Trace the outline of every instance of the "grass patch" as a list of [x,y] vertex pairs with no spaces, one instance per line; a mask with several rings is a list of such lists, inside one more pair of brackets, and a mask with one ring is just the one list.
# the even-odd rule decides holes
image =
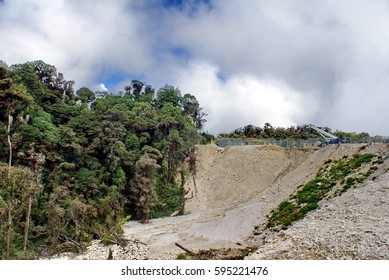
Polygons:
[[[365,179],[369,177],[378,167],[373,165],[379,163],[380,159],[372,162],[378,156],[371,154],[356,154],[351,157],[345,156],[341,159],[337,161],[328,159],[316,174],[316,178],[303,185],[299,186],[296,192],[290,196],[288,200],[283,201],[276,210],[273,210],[268,218],[267,228],[272,228],[276,230],[282,229],[286,229],[295,221],[302,219],[309,212],[318,208],[320,201],[329,195],[329,192],[335,188],[335,195],[339,195],[358,184],[363,183]],[[373,164],[368,171],[363,174],[358,176],[362,167],[369,163]]]
[[354,165],[351,167],[356,168],[361,167],[362,165],[362,164],[371,162],[375,155],[371,154],[357,154],[353,155],[353,160],[352,158],[351,163]]
[[187,260],[188,256],[187,258],[187,254],[183,253],[179,253],[176,258],[178,260]]

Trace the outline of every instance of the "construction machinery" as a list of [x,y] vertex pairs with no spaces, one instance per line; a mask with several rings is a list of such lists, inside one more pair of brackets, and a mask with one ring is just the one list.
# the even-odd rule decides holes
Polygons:
[[339,144],[344,143],[344,139],[342,138],[340,138],[324,130],[313,125],[309,125],[310,128],[315,131],[321,136],[325,139],[325,141],[324,145],[331,144]]

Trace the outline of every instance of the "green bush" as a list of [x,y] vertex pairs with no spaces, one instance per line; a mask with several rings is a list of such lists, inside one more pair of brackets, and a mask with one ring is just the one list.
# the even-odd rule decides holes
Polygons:
[[310,211],[315,210],[317,207],[318,209],[318,203],[312,202],[314,203],[309,203],[303,207],[301,208],[300,212],[304,214],[304,215]]
[[182,202],[181,199],[181,191],[180,187],[176,184],[169,184],[164,186],[162,185],[156,187],[157,200],[155,201],[150,210],[150,218],[157,218],[165,216],[169,216],[175,212],[175,211],[179,211]]
[[355,154],[354,156],[353,154],[353,159],[352,161],[354,169],[362,166],[362,164],[366,163],[371,162],[374,156],[373,154]]

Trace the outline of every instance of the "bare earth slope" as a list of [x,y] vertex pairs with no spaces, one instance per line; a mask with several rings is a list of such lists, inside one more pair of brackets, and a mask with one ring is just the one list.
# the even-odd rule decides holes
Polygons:
[[[251,235],[255,226],[264,224],[266,220],[266,215],[282,201],[295,191],[298,186],[311,180],[322,165],[328,159],[339,159],[346,155],[351,155],[359,152],[388,154],[388,146],[383,144],[370,145],[366,146],[358,144],[354,145],[346,144],[342,145],[331,145],[318,150],[285,149],[275,146],[247,146],[220,148],[214,145],[198,146],[198,167],[196,176],[187,180],[188,196],[193,198],[187,201],[186,208],[187,215],[153,220],[149,224],[143,225],[136,222],[129,222],[123,228],[127,237],[133,239],[141,236],[147,245],[148,254],[147,258],[161,259],[168,258],[174,258],[176,254],[182,251],[173,244],[177,242],[193,250],[200,249],[230,247],[236,247],[243,243]],[[344,194],[333,208],[324,206],[311,214],[321,213],[322,217],[318,219],[334,227],[325,227],[318,222],[312,225],[306,222],[305,227],[312,229],[309,233],[311,240],[316,238],[315,231],[318,236],[323,235],[322,230],[331,232],[340,227],[329,219],[324,218],[341,205],[345,207],[342,211],[346,212],[347,207],[358,207],[363,208],[364,201],[348,205],[347,195]],[[290,255],[268,252],[279,246],[280,241],[285,248],[290,244],[301,243],[300,239],[283,238],[276,236],[265,245],[267,249],[261,250],[251,258],[297,258],[298,253]],[[387,216],[373,207],[371,212],[378,217],[378,228],[369,225],[377,220],[367,218],[367,227],[371,228],[371,236],[378,232],[379,238],[389,239],[381,229],[387,229]],[[355,212],[366,218],[367,213],[354,210],[346,216],[340,216],[338,223],[343,223],[345,229],[355,228],[353,221],[360,219],[353,216]],[[303,222],[311,220],[311,216],[296,225],[302,227],[298,233],[305,239],[300,233],[306,231]],[[325,258],[323,254],[306,254],[302,257]],[[387,201],[382,201],[380,208],[389,210]],[[339,258],[344,257],[344,253],[334,254],[328,258]],[[382,175],[381,181],[371,183],[387,182],[387,175]],[[339,236],[340,243],[350,240],[349,235],[342,240]],[[316,246],[310,240],[305,247]],[[332,250],[327,243],[323,250]],[[338,249],[331,248],[335,251],[345,251],[336,245]],[[364,257],[369,258],[376,255],[370,253]],[[338,235],[343,236],[341,230]],[[372,196],[380,194],[371,193]]]
[[193,199],[188,200],[185,208],[187,212],[220,208],[235,208],[239,205],[255,200],[263,191],[269,188],[281,177],[304,161],[309,156],[310,152],[301,150],[287,150],[277,146],[243,146],[220,148],[215,145],[208,145],[206,146],[200,146],[198,150],[198,160],[197,175],[193,178],[189,178],[186,187],[191,190],[190,194],[193,195]]
[[341,196],[324,202],[318,210],[311,213],[304,219],[298,222],[289,229],[269,237],[265,245],[246,259],[385,259],[389,259],[389,173],[385,173],[374,181],[369,181],[364,185],[358,188],[350,190]]

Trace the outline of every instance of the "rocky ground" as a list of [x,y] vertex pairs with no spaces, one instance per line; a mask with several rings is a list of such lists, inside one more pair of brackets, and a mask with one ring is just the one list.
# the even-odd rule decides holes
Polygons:
[[133,236],[127,239],[126,245],[121,245],[115,244],[105,245],[99,240],[93,240],[86,250],[86,251],[80,254],[74,253],[62,253],[51,257],[50,259],[57,259],[90,260],[110,260],[108,259],[117,260],[144,260],[148,258],[149,250],[148,244],[138,236]]
[[249,259],[373,259],[389,259],[389,173],[385,173],[374,181],[368,181],[363,185],[348,191],[340,196],[324,202],[319,209],[310,213],[302,220],[294,224],[290,229],[273,234],[267,231],[253,239],[254,243],[261,244],[260,249],[254,254],[246,258]]

